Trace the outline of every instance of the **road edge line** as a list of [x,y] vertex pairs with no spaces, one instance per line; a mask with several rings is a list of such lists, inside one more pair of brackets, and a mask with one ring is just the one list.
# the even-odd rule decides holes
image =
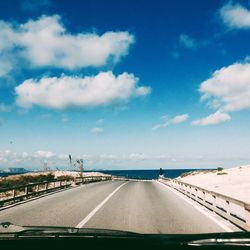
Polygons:
[[81,228],[96,214],[99,209],[101,209],[101,208],[115,193],[126,184],[129,182],[126,182],[124,183],[119,186],[111,193],[100,203],[85,217],[82,221],[77,224],[76,228]]
[[198,210],[200,212],[206,216],[218,225],[227,232],[232,232],[234,231],[227,226],[222,223],[205,211],[203,210],[198,206],[194,203],[189,200],[181,194],[169,187],[165,184],[158,181],[157,182],[157,183],[163,186],[174,193],[181,198]]

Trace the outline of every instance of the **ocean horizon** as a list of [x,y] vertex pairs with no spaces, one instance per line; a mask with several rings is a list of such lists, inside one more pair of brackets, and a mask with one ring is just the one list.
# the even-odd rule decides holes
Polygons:
[[[140,169],[136,170],[104,170],[98,171],[106,174],[110,174],[116,176],[124,176],[131,179],[144,179],[149,180],[154,179],[158,179],[159,175],[159,169]],[[163,169],[164,173],[163,175],[166,177],[171,178],[175,178],[181,175],[182,173],[187,172],[199,170],[201,169]]]
[[[101,170],[87,170],[83,172],[99,172],[116,176],[121,176],[126,177],[132,179],[144,179],[149,180],[154,179],[158,179],[159,175],[159,169],[136,169],[130,170],[132,169],[108,170],[103,170],[99,169]],[[182,173],[187,172],[199,170],[203,170],[201,169],[163,169],[164,173],[164,176],[170,178],[175,178],[181,175]],[[14,173],[10,173],[4,172],[6,173],[0,173],[0,176],[3,177],[25,173],[31,172],[33,171],[28,171],[26,172],[22,172],[18,173],[18,172]],[[72,170],[75,171],[77,170]]]

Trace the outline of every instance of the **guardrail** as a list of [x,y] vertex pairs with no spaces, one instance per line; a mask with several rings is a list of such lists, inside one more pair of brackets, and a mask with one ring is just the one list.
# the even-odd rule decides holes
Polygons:
[[123,176],[112,176],[112,180],[116,180],[125,181],[129,180],[127,177]]
[[26,200],[35,196],[42,195],[40,194],[51,192],[56,190],[68,188],[68,187],[78,185],[83,183],[87,183],[101,181],[112,180],[112,176],[89,176],[87,177],[76,177],[73,181],[69,181],[65,180],[57,181],[58,180],[47,182],[33,183],[25,185],[8,188],[0,189],[0,207],[1,207],[20,201]]
[[93,182],[104,181],[108,180],[112,180],[112,176],[87,176],[85,177],[75,177],[74,182],[74,184],[78,185],[79,184]]
[[159,181],[179,191],[200,204],[215,212],[224,218],[228,220],[239,227],[245,230],[250,231],[250,204],[244,202],[225,195],[220,194],[216,192],[210,191],[187,183],[172,179],[166,178],[159,178]]

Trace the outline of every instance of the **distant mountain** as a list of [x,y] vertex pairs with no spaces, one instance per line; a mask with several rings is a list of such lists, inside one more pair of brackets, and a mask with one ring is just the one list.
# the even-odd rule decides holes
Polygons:
[[10,174],[17,173],[25,173],[30,171],[24,168],[18,168],[12,167],[14,168],[9,168],[2,170],[0,170],[0,173],[12,173]]

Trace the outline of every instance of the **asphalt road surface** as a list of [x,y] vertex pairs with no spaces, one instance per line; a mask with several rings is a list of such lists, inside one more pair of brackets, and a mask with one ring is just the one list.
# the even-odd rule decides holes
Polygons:
[[64,226],[122,230],[143,233],[200,233],[221,232],[225,231],[221,226],[176,194],[155,181],[148,182],[134,181],[110,181],[106,182],[93,183],[84,185],[53,194],[34,200],[0,211],[0,222],[9,221],[18,225],[23,225]]

